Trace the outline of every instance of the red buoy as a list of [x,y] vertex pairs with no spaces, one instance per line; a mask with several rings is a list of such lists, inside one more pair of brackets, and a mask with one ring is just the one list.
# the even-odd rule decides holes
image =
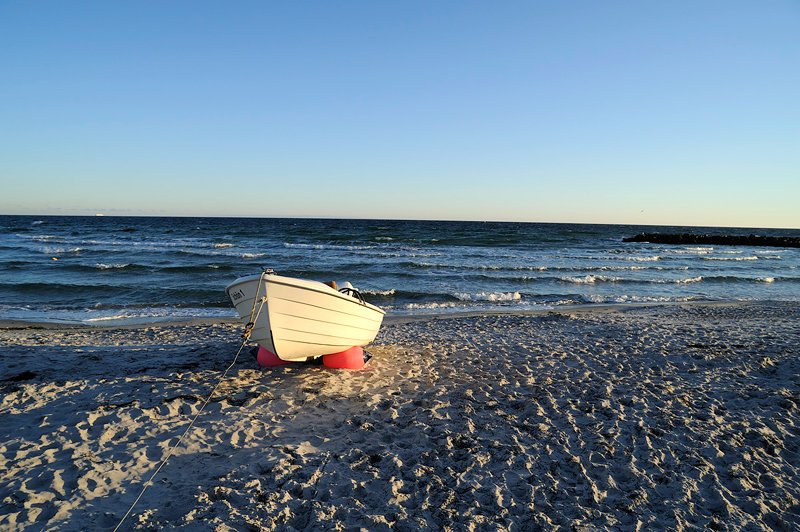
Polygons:
[[293,363],[291,362],[280,359],[277,355],[268,350],[263,347],[259,346],[257,354],[257,362],[259,366],[264,367],[272,367],[285,365]]
[[322,357],[324,365],[329,368],[340,369],[349,369],[354,370],[363,368],[365,363],[364,358],[364,353],[362,347],[354,346],[344,351],[337,353],[325,355]]

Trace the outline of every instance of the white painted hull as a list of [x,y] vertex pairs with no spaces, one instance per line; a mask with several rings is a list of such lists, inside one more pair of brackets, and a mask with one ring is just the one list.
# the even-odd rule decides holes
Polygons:
[[[264,274],[240,278],[225,288],[240,317],[246,322],[250,321],[254,307],[259,316],[255,319],[250,338],[282,359],[289,361],[303,361],[324,355],[340,352],[354,346],[363,346],[373,341],[382,322],[385,313],[380,308],[339,292],[320,282],[286,277],[273,274]],[[260,312],[261,300],[266,297]]]

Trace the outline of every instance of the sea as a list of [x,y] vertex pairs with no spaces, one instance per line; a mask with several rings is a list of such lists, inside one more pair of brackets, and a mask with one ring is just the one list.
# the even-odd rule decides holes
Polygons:
[[281,275],[326,281],[348,281],[361,290],[366,300],[385,309],[388,315],[543,310],[567,306],[658,302],[783,300],[800,301],[800,249],[624,243],[623,238],[644,232],[763,235],[800,237],[800,230],[486,222],[319,219],[73,216],[0,216],[0,320],[106,325],[146,323],[236,316],[224,288],[237,278],[270,269]]

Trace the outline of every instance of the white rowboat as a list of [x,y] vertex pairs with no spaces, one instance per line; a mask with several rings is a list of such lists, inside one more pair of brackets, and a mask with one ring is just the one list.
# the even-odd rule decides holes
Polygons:
[[281,276],[268,272],[238,279],[226,287],[226,292],[234,305],[239,315],[248,325],[252,322],[250,339],[285,361],[305,361],[324,355],[342,352],[354,346],[363,346],[373,341],[376,336],[385,314],[383,310],[364,301],[357,290],[346,288],[339,291],[321,282]]

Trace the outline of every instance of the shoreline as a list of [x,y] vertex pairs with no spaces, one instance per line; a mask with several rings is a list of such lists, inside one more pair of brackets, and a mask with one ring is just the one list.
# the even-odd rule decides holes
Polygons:
[[[244,352],[126,523],[135,529],[190,527],[267,528],[366,528],[371,530],[478,527],[504,530],[522,527],[670,528],[713,527],[761,530],[800,527],[800,302],[684,302],[672,304],[628,304],[522,313],[481,314],[387,321],[369,350],[374,357],[363,371],[331,370],[305,363],[261,370]],[[66,531],[114,527],[198,409],[241,343],[241,323],[226,322],[104,327],[1,327],[0,425],[0,527],[14,531],[34,527]]]
[[[552,313],[560,314],[625,311],[630,309],[667,306],[695,305],[706,306],[717,306],[782,303],[787,302],[770,300],[752,301],[726,300],[693,300],[689,301],[637,302],[563,305],[550,308],[536,309],[484,310],[397,314],[386,314],[383,325],[421,321],[491,316],[537,316]],[[156,321],[112,324],[99,324],[34,320],[4,319],[0,318],[0,330],[11,329],[80,330],[84,329],[92,330],[133,329],[152,327],[187,326],[204,326],[230,324],[241,324],[241,319],[234,317],[219,317],[217,318],[178,318],[174,320],[162,319]]]

